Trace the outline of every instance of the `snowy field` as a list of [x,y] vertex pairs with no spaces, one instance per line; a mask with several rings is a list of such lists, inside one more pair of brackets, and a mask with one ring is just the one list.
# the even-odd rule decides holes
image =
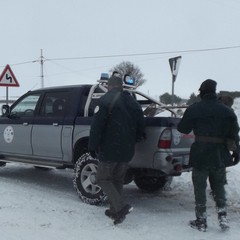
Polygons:
[[[82,203],[75,192],[72,182],[73,176],[73,170],[59,170],[43,171],[28,165],[13,164],[9,164],[5,167],[0,169],[0,222],[1,240],[102,240],[193,240],[220,240],[222,239],[239,240],[240,212],[240,164],[227,169],[228,183],[226,187],[228,202],[228,215],[231,227],[229,231],[223,233],[219,228],[214,203],[208,186],[207,192],[208,200],[207,204],[208,210],[208,232],[204,233],[193,229],[188,226],[189,220],[195,219],[194,212],[194,200],[193,189],[191,179],[191,173],[184,173],[182,176],[174,178],[170,189],[151,194],[143,193],[133,184],[127,185],[124,192],[127,200],[134,208],[133,212],[127,216],[126,220],[122,224],[114,226],[111,220],[104,216],[104,211],[107,206],[93,206]],[[240,119],[240,103],[238,100],[233,107]]]

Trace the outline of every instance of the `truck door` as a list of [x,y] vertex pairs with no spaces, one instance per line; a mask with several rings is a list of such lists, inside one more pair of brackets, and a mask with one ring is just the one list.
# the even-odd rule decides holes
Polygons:
[[0,151],[5,155],[9,155],[13,156],[17,154],[18,155],[32,155],[31,138],[31,134],[34,118],[35,111],[38,101],[40,94],[34,94],[32,95],[25,96],[16,103],[12,107],[8,116],[2,116],[0,119],[0,132],[2,133],[0,139]]
[[60,160],[63,158],[62,143],[62,136],[64,119],[67,112],[69,108],[68,105],[69,92],[60,91],[62,92],[56,91],[58,92],[47,92],[44,96],[38,113],[35,118],[32,133],[32,140],[33,154],[42,158],[55,160]]

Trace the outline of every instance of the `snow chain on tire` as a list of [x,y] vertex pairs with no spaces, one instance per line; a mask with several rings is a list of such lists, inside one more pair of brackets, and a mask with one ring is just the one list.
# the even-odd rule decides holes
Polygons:
[[96,159],[92,158],[90,154],[86,153],[79,157],[79,158],[75,165],[75,174],[73,182],[74,187],[77,192],[78,195],[82,201],[88,204],[95,205],[99,205],[104,203],[107,199],[106,195],[104,194],[102,190],[96,183],[96,175],[98,163],[99,161]]

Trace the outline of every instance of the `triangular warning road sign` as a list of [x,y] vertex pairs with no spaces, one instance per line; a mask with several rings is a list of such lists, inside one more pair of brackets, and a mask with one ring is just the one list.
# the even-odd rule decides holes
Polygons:
[[19,87],[19,84],[14,74],[9,65],[6,65],[6,66],[3,71],[0,77],[0,86],[15,87]]

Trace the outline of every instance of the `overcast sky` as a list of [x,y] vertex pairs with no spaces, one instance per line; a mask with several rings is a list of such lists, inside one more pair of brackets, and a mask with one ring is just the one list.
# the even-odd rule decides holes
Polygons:
[[[188,98],[192,92],[197,94],[199,86],[204,79],[211,78],[218,82],[217,90],[240,91],[240,0],[116,0],[1,0],[0,25],[1,34],[0,49],[0,72],[2,72],[6,64],[10,65],[21,87],[10,87],[9,96],[19,96],[29,90],[41,87],[40,68],[40,52],[43,48],[44,64],[44,86],[89,83],[95,83],[102,72],[107,72],[114,66],[123,61],[130,61],[139,67],[147,80],[140,90],[155,97],[167,92],[171,93],[171,73],[168,59],[180,55],[182,59],[175,85],[175,95]],[[129,56],[80,59],[84,57],[90,57],[122,55],[130,55],[133,54],[144,54],[137,56]],[[0,97],[6,95],[6,87],[0,87]],[[218,49],[222,50],[194,51],[190,50]]]

